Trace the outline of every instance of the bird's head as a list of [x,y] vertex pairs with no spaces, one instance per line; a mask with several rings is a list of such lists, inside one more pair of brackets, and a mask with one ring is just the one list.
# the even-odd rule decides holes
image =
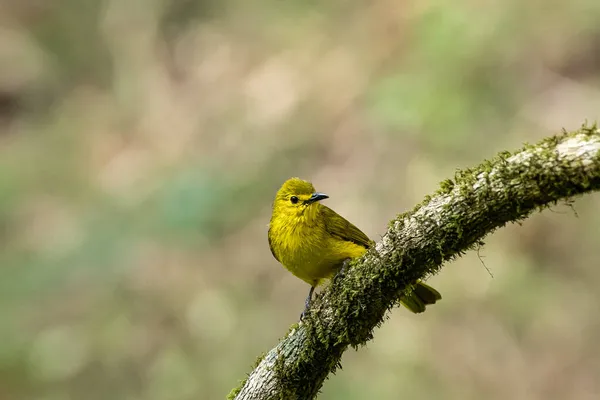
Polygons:
[[295,217],[307,216],[305,214],[307,210],[316,210],[318,201],[329,198],[326,194],[315,191],[314,187],[310,182],[297,178],[290,178],[281,186],[276,195],[273,205],[273,214]]

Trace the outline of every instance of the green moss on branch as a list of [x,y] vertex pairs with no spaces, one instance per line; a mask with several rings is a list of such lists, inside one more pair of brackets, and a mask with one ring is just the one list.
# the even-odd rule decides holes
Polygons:
[[390,224],[381,241],[361,258],[354,261],[344,276],[336,276],[329,287],[316,297],[304,322],[293,329],[267,354],[239,388],[233,390],[231,395],[240,400],[257,399],[311,399],[315,397],[327,376],[339,367],[342,354],[349,346],[356,347],[363,345],[373,337],[373,330],[382,324],[388,311],[397,304],[398,297],[413,282],[438,272],[443,264],[481,245],[484,237],[507,223],[520,221],[534,212],[566,199],[600,189],[600,130],[594,125],[548,138],[535,145],[527,145],[515,152],[504,152],[474,168],[456,172],[454,179],[442,182],[439,189],[411,211],[399,215]]

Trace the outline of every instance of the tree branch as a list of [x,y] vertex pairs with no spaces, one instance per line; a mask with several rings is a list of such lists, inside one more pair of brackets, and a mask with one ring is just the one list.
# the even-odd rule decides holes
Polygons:
[[410,283],[438,272],[442,264],[478,246],[486,235],[509,222],[521,221],[534,211],[550,206],[558,201],[600,189],[600,130],[595,125],[591,127],[584,126],[579,130],[546,139],[535,145],[528,145],[514,153],[505,152],[475,168],[456,172],[454,180],[444,181],[438,191],[412,210],[400,215],[390,223],[388,230],[376,246],[359,259],[354,261],[344,276],[337,275],[326,289],[314,299],[312,307],[303,322],[292,327],[290,331],[258,364],[241,386],[230,393],[229,398],[240,400],[269,399],[311,399],[315,397],[329,373],[335,372],[344,351],[350,346],[356,347],[364,344],[373,337],[373,329],[382,323],[387,312],[396,305],[400,294]]

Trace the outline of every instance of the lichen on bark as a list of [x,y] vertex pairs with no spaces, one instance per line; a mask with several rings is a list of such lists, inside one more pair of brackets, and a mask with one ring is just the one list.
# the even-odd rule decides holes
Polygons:
[[527,145],[515,152],[503,152],[473,168],[456,172],[454,178],[443,181],[439,189],[412,210],[399,215],[390,223],[387,231],[379,242],[361,258],[353,261],[342,277],[339,273],[324,291],[316,296],[311,308],[302,323],[296,326],[270,351],[265,355],[243,383],[231,392],[229,398],[241,400],[268,399],[311,399],[315,397],[327,376],[339,367],[342,354],[350,346],[356,348],[364,344],[373,337],[373,330],[383,323],[388,311],[396,305],[400,294],[413,282],[439,272],[443,264],[480,245],[485,236],[508,223],[520,221],[535,211],[551,206],[557,202],[600,189],[600,129],[593,125],[545,139],[535,145]]

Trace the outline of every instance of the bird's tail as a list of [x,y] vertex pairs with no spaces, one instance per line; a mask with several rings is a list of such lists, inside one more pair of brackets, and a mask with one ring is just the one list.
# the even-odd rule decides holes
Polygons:
[[427,305],[434,304],[443,297],[441,295],[437,290],[419,280],[413,287],[412,292],[407,296],[402,296],[400,299],[400,303],[414,313],[420,313],[425,311]]

